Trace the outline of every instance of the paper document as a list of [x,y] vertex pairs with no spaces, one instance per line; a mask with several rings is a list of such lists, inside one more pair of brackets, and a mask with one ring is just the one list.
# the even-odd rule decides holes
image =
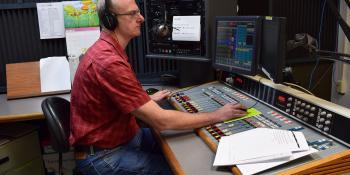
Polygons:
[[218,166],[235,165],[245,163],[261,162],[266,161],[280,159],[286,159],[291,157],[293,152],[307,151],[309,149],[308,145],[304,136],[301,132],[294,132],[286,130],[273,129],[267,128],[258,128],[239,133],[229,136],[222,137],[219,143],[217,151],[214,162],[214,166]]
[[42,93],[47,92],[63,91],[67,91],[71,90],[70,75],[70,71],[68,62],[65,57],[50,57],[46,58],[40,59],[40,75],[41,91]]
[[288,158],[271,160],[272,161],[267,161],[256,163],[244,164],[240,164],[236,165],[237,167],[243,175],[249,175],[257,173],[268,169],[274,167],[302,157],[316,152],[319,151],[311,147],[310,148],[308,151],[296,152],[292,154],[293,155]]
[[172,40],[177,41],[200,41],[201,32],[200,17],[201,16],[173,16],[173,22],[172,26],[173,30],[172,31]]
[[63,6],[61,2],[55,2],[51,3],[37,3],[37,10],[39,26],[40,35],[40,39],[62,38],[66,37],[65,36],[63,9]]

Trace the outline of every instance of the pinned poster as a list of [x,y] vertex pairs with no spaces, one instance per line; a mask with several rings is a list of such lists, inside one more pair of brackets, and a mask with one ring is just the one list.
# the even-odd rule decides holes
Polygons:
[[65,28],[72,28],[91,27],[98,27],[99,25],[99,21],[96,9],[96,6],[97,0],[84,0],[82,1],[63,1],[63,6],[64,24]]

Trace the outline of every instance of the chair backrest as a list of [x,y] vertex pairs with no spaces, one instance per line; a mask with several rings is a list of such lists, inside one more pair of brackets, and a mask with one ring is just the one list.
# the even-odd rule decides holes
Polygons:
[[68,152],[70,147],[69,145],[70,123],[70,102],[63,98],[57,97],[48,97],[42,102],[41,107],[43,111],[45,118],[51,137],[51,143],[54,150],[61,153]]

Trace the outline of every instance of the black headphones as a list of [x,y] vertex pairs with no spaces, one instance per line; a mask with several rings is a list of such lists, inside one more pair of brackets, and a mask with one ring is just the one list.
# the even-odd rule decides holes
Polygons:
[[115,13],[110,11],[109,9],[111,5],[110,6],[111,0],[105,0],[105,7],[101,20],[105,28],[107,28],[107,29],[112,31],[113,30],[118,26],[118,22],[116,16],[116,14]]

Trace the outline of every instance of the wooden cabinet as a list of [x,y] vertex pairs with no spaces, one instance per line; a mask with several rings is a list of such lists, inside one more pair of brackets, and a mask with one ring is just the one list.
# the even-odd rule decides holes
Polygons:
[[43,175],[45,174],[41,152],[39,142],[37,131],[32,127],[25,126],[20,124],[13,123],[9,125],[5,124],[0,125],[0,174],[7,175],[24,175],[28,174]]

